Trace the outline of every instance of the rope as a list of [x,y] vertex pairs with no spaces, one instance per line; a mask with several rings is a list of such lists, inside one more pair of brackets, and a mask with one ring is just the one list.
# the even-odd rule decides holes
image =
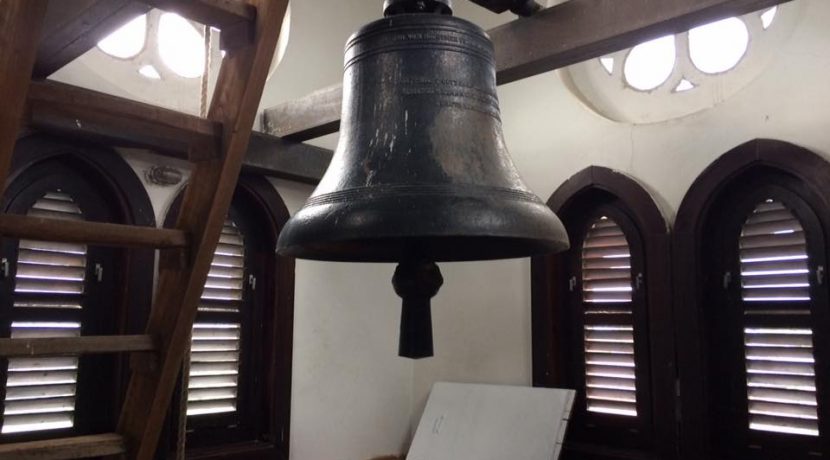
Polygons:
[[206,117],[208,112],[209,104],[208,98],[211,61],[211,52],[212,32],[209,26],[204,26],[204,51],[205,55],[204,64],[204,68],[201,80],[200,105],[200,113],[202,117]]

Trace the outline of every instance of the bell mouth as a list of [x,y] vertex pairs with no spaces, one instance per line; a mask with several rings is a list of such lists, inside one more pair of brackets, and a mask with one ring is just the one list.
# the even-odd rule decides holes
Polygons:
[[569,246],[567,241],[541,241],[536,239],[489,236],[445,236],[443,237],[407,238],[379,238],[310,243],[304,246],[289,246],[278,249],[281,255],[312,260],[343,262],[380,262],[393,263],[412,258],[442,262],[455,262],[489,260],[520,258],[566,250]]
[[566,250],[569,246],[568,236],[561,222],[541,200],[522,199],[513,193],[507,198],[497,193],[469,195],[436,196],[425,193],[417,194],[390,193],[351,199],[319,199],[326,197],[313,197],[285,226],[279,237],[278,252],[286,256],[316,260],[363,262],[396,262],[414,258],[439,262],[506,259],[527,257]]

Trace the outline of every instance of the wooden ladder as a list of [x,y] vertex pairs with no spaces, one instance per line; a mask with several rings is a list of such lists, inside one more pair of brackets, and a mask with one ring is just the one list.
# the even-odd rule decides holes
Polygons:
[[48,105],[63,102],[62,109],[116,131],[151,132],[187,143],[193,169],[175,229],[162,229],[93,222],[72,222],[15,215],[0,215],[0,234],[4,237],[160,249],[157,293],[144,335],[25,339],[0,339],[0,357],[41,356],[93,353],[130,353],[131,377],[116,433],[0,445],[0,459],[69,459],[116,455],[141,460],[153,458],[186,350],[198,303],[236,184],[287,6],[288,0],[146,0],[151,5],[173,10],[193,20],[222,29],[232,45],[224,58],[207,120],[80,89],[73,89],[31,80],[47,0],[0,0],[0,99],[4,106],[0,113],[0,185],[7,182],[14,146],[23,124],[30,119],[37,103]]

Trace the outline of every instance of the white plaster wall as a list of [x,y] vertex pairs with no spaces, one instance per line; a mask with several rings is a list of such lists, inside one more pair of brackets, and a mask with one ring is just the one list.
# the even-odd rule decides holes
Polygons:
[[[555,72],[499,87],[506,140],[515,162],[531,189],[546,200],[566,179],[589,165],[599,165],[624,171],[644,184],[654,195],[671,223],[687,188],[712,161],[735,146],[755,138],[775,138],[803,146],[830,159],[830,86],[826,83],[830,67],[830,2],[819,0],[797,0],[805,8],[801,23],[761,76],[736,95],[712,109],[681,119],[649,125],[634,125],[609,121],[586,108],[564,85]],[[437,380],[531,384],[530,337],[530,263],[526,260],[470,264],[443,264],[446,283],[434,302],[436,357],[415,364],[413,421],[418,419],[431,384]]]

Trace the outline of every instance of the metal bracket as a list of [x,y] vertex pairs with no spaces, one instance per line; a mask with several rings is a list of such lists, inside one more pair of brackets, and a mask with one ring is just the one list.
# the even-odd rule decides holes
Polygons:
[[102,282],[103,278],[103,274],[104,270],[101,264],[97,263],[96,263],[94,267],[94,272],[97,282]]
[[256,285],[257,279],[253,274],[249,274],[248,279],[248,283],[251,288],[251,290],[256,290]]
[[644,277],[643,273],[638,273],[635,279],[635,283],[634,288],[637,292],[643,288],[644,284]]
[[574,292],[576,288],[577,282],[577,280],[576,276],[572,276],[569,280],[569,288],[570,292]]
[[5,278],[3,279],[8,278],[10,271],[10,264],[8,258],[3,257],[5,258],[0,259],[0,272],[2,272],[2,277]]
[[823,285],[824,283],[825,271],[825,267],[821,265],[817,267],[816,272],[816,276],[817,284],[819,285]]
[[728,271],[724,273],[723,278],[722,284],[724,289],[728,289],[732,281],[732,273]]

